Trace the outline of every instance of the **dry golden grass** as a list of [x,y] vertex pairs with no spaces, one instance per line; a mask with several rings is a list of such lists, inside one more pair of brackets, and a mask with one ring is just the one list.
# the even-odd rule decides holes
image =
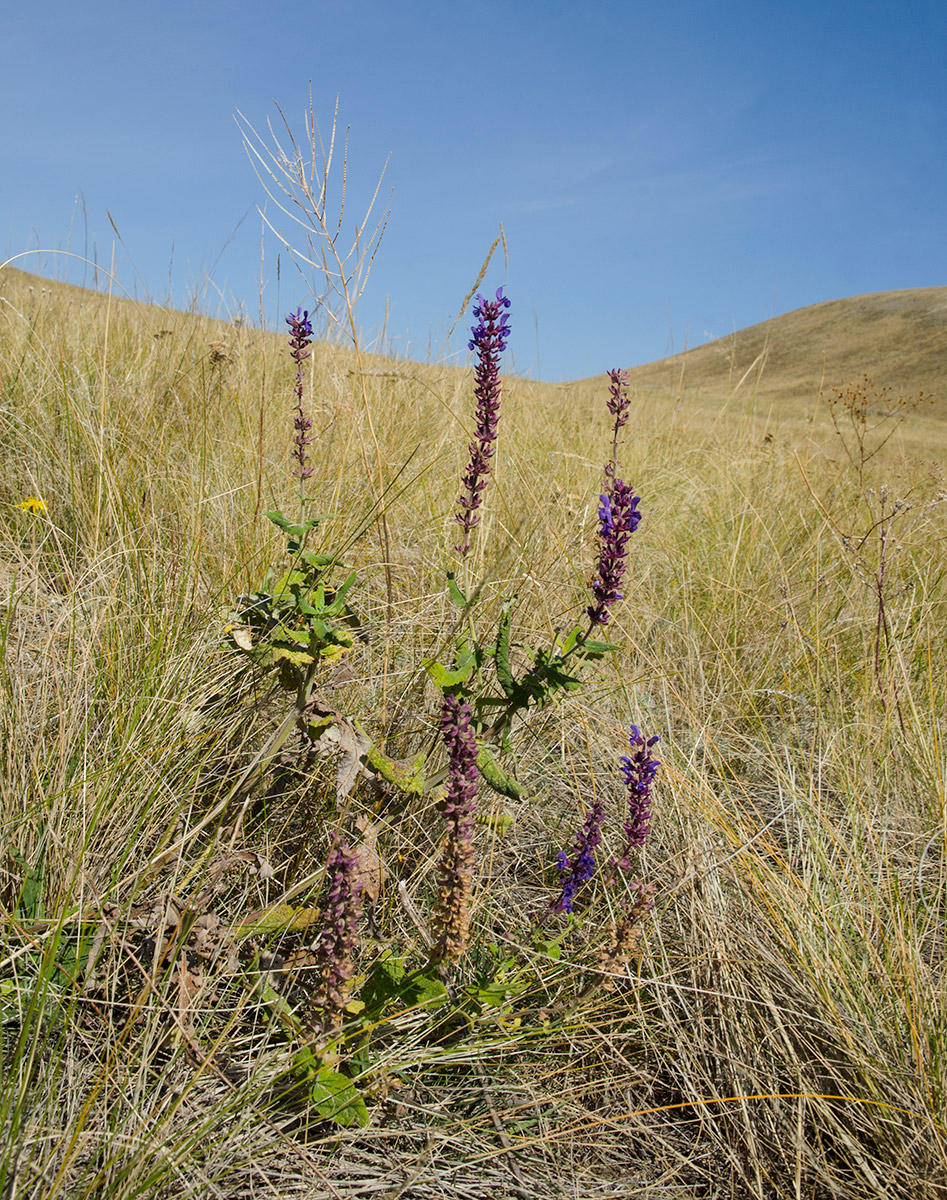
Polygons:
[[[11,1197],[458,1196],[932,1198],[947,1194],[944,720],[947,686],[943,419],[936,408],[914,412],[858,480],[817,395],[822,351],[800,332],[798,357],[771,355],[759,384],[723,403],[712,386],[640,387],[622,448],[623,471],[643,497],[626,598],[609,630],[622,647],[580,692],[541,714],[518,743],[517,772],[534,798],[502,805],[513,826],[483,825],[474,923],[486,943],[500,924],[523,932],[549,901],[553,862],[593,793],[621,801],[617,762],[630,720],[663,737],[654,822],[639,872],[659,888],[653,920],[617,989],[593,991],[561,1020],[533,1019],[458,1046],[433,1044],[410,1012],[386,1037],[389,1079],[366,1130],[328,1130],[270,1102],[284,1060],[258,998],[195,950],[194,969],[151,969],[140,938],[107,955],[110,928],[154,928],[156,911],[184,905],[223,928],[317,879],[326,841],[325,773],[244,829],[212,819],[264,746],[281,711],[222,645],[226,611],[254,586],[281,546],[262,512],[290,508],[291,367],[282,337],[71,289],[4,268],[0,272],[0,600],[3,775],[0,779],[0,1192]],[[393,755],[405,755],[429,737],[433,710],[421,660],[449,648],[453,616],[443,590],[472,410],[468,370],[385,360],[318,345],[310,363],[316,495],[326,545],[342,547],[362,580],[353,600],[372,637],[354,648],[332,694]],[[555,387],[507,379],[496,470],[469,575],[483,582],[486,615],[515,591],[521,640],[547,639],[585,604],[583,582],[595,562],[595,511],[608,430],[605,379]],[[419,939],[397,885],[423,910],[433,882],[439,829],[421,802],[377,834],[388,877],[366,936],[363,969],[382,946]],[[934,386],[896,360],[845,357],[843,321],[830,329],[841,372],[908,389]],[[56,970],[82,919],[98,930],[102,964],[67,988]],[[613,895],[602,890],[577,937],[592,962]],[[378,478],[368,414],[380,447],[389,557],[382,563]],[[879,643],[879,585],[889,634]],[[38,496],[45,513],[18,507]]]
[[[634,368],[632,378],[638,388],[668,389],[690,398],[697,392],[716,401],[753,396],[758,404],[770,401],[779,417],[789,416],[793,411],[811,414],[822,384],[829,388],[843,379],[860,379],[864,373],[880,379],[895,392],[917,395],[921,391],[943,395],[947,390],[947,287],[936,287],[862,295],[808,306],[741,330],[660,361]],[[943,420],[947,407],[933,410]]]

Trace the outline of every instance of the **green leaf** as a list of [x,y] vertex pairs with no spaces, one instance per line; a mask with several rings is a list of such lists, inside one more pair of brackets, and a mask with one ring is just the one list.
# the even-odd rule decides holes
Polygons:
[[320,1068],[310,1088],[309,1099],[319,1115],[344,1127],[348,1127],[354,1124],[364,1127],[369,1123],[369,1115],[365,1102],[352,1083],[347,1077],[329,1067]]
[[294,606],[297,612],[306,617],[313,617],[321,614],[325,610],[322,608],[317,608],[310,604],[301,588],[293,587],[293,594],[295,603]]
[[284,661],[299,667],[307,667],[313,658],[308,651],[295,649],[288,646],[277,643],[271,647],[272,659],[275,664]]
[[[312,635],[321,641],[326,642],[330,640],[330,633],[334,632],[333,627],[320,619],[316,617],[311,617],[309,624]],[[305,640],[309,640],[308,632]]]
[[[274,656],[277,665],[279,684],[286,691],[297,691],[303,681],[304,675],[299,666],[295,665],[286,658],[279,659]],[[303,660],[302,665],[306,665],[310,661],[308,655],[302,656]]]
[[516,695],[518,688],[512,673],[510,661],[510,646],[512,615],[512,608],[515,601],[514,597],[502,605],[497,637],[497,643],[494,659],[497,678],[506,696],[512,698]]
[[297,1078],[305,1081],[314,1080],[322,1066],[308,1045],[304,1045],[294,1053],[292,1061],[293,1065],[292,1069]]
[[431,969],[413,974],[399,987],[398,994],[407,1007],[433,1007],[447,1003],[450,997],[447,989],[433,967]]
[[359,992],[360,999],[364,1001],[367,1010],[381,1012],[389,1002],[400,996],[400,986],[405,974],[405,970],[402,959],[388,956],[380,958],[373,963],[366,980]]
[[562,656],[564,657],[572,651],[575,646],[582,631],[582,626],[576,625],[567,636],[562,643]]
[[582,686],[581,680],[564,672],[561,658],[557,656],[549,656],[546,651],[539,650],[536,654],[531,674],[537,681],[540,687],[533,689],[540,706],[550,699],[551,693],[557,690],[573,691]]
[[473,671],[474,663],[470,663],[457,669],[448,669],[434,659],[425,659],[422,664],[434,683],[443,690],[465,682],[469,679]]
[[[370,767],[384,779],[408,794],[423,795],[425,780],[423,772],[426,759],[426,752],[422,751],[411,760],[403,761],[391,759],[380,750],[371,742],[365,756]],[[367,738],[361,726],[356,721],[356,728]]]
[[331,610],[333,615],[338,615],[345,610],[344,600],[346,595],[356,581],[358,575],[353,571],[335,592],[331,605]]
[[499,766],[490,751],[485,747],[481,746],[477,754],[476,764],[483,778],[493,790],[513,800],[522,800],[524,796],[524,791],[521,785],[511,776],[505,773]]
[[308,737],[312,743],[318,742],[322,736],[329,728],[335,724],[337,717],[337,713],[331,712],[328,715],[308,720],[306,724],[306,732]]
[[320,572],[332,566],[341,566],[333,556],[318,554],[312,551],[302,551],[297,557],[314,571]]
[[620,647],[613,643],[598,641],[585,641],[576,651],[576,656],[581,658],[594,660],[603,657],[606,653],[618,651]]
[[281,932],[305,930],[317,922],[320,915],[320,909],[311,907],[295,908],[288,904],[278,903],[257,912],[243,922],[232,927],[231,934],[235,940],[240,941],[254,937],[270,935]]
[[265,515],[287,535],[296,539],[302,539],[306,534],[314,529],[324,518],[325,514],[310,518],[300,523],[294,523],[287,518],[278,510],[268,511]]
[[447,572],[447,582],[449,595],[452,603],[458,607],[463,608],[468,607],[468,601],[464,596],[456,582],[454,572]]
[[490,828],[495,830],[503,837],[515,823],[515,819],[511,814],[500,811],[491,813],[478,811],[475,818],[476,823],[485,825]]
[[54,964],[55,972],[51,978],[51,982],[60,987],[75,984],[80,973],[85,968],[93,941],[93,934],[85,925],[77,937],[70,937],[58,944]]
[[422,664],[434,682],[443,690],[465,683],[469,680],[474,671],[478,669],[482,661],[482,651],[475,641],[471,647],[465,634],[457,640],[453,667],[449,668],[432,658],[424,659]]
[[23,1006],[18,994],[19,985],[17,980],[0,980],[0,1026],[18,1023],[22,1016]]
[[483,657],[482,650],[476,642],[470,647],[466,634],[462,634],[459,638],[456,645],[454,667],[458,669],[474,668],[479,667]]
[[283,599],[283,594],[289,592],[294,586],[303,587],[308,587],[308,579],[306,573],[296,568],[291,568],[282,574],[274,586],[273,591],[280,599]]

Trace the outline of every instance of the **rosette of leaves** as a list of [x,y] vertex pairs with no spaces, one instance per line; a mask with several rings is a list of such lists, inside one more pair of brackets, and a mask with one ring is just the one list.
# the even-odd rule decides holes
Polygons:
[[337,659],[351,648],[360,627],[358,619],[346,603],[346,597],[356,581],[356,572],[350,572],[338,586],[330,585],[328,575],[343,566],[336,556],[321,554],[305,548],[306,538],[324,517],[318,516],[293,523],[277,510],[265,515],[287,535],[289,565],[285,570],[268,572],[258,592],[241,597],[240,605],[232,614],[228,631],[232,643],[259,665],[276,670],[281,685],[288,691],[298,691],[312,680],[317,664]]

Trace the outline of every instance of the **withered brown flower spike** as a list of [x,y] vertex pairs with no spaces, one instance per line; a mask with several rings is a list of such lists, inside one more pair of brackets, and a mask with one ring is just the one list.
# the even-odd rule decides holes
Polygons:
[[431,951],[431,962],[449,967],[455,965],[463,955],[469,935],[474,853],[473,843],[478,773],[476,765],[477,743],[471,726],[472,714],[468,702],[449,694],[445,696],[441,716],[441,731],[448,755],[448,781],[443,813],[447,826],[445,846],[438,870],[438,895],[432,922],[434,945]]

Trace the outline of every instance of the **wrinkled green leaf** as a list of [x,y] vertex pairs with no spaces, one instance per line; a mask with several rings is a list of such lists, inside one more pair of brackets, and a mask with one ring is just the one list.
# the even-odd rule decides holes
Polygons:
[[448,669],[434,659],[425,659],[422,664],[434,683],[443,690],[465,682],[469,679],[473,671],[473,664],[471,663],[463,667],[455,669]]
[[320,572],[332,566],[342,566],[333,556],[321,555],[312,551],[303,551],[298,554],[298,558],[308,566],[315,572]]
[[613,643],[598,641],[585,641],[576,651],[576,656],[585,659],[595,660],[600,658],[607,653],[617,651],[621,648]]
[[388,956],[380,958],[373,963],[366,980],[359,992],[359,996],[363,1000],[368,1011],[381,1011],[391,1001],[399,997],[401,984],[405,974],[403,959]]
[[504,812],[484,812],[478,811],[475,818],[476,822],[495,830],[503,837],[515,823],[515,819],[511,814]]
[[347,1077],[329,1067],[320,1068],[309,1090],[309,1100],[319,1115],[344,1127],[348,1127],[354,1124],[364,1127],[369,1123],[369,1114],[365,1102],[352,1083]]
[[[423,795],[425,783],[424,768],[426,760],[426,752],[422,751],[411,760],[404,761],[392,759],[377,748],[374,743],[370,743],[365,755],[368,765],[381,777],[407,794]],[[357,721],[356,728],[367,738]]]
[[449,994],[443,982],[433,968],[427,971],[419,972],[412,975],[399,988],[399,996],[407,1007],[433,1007],[449,1002]]

